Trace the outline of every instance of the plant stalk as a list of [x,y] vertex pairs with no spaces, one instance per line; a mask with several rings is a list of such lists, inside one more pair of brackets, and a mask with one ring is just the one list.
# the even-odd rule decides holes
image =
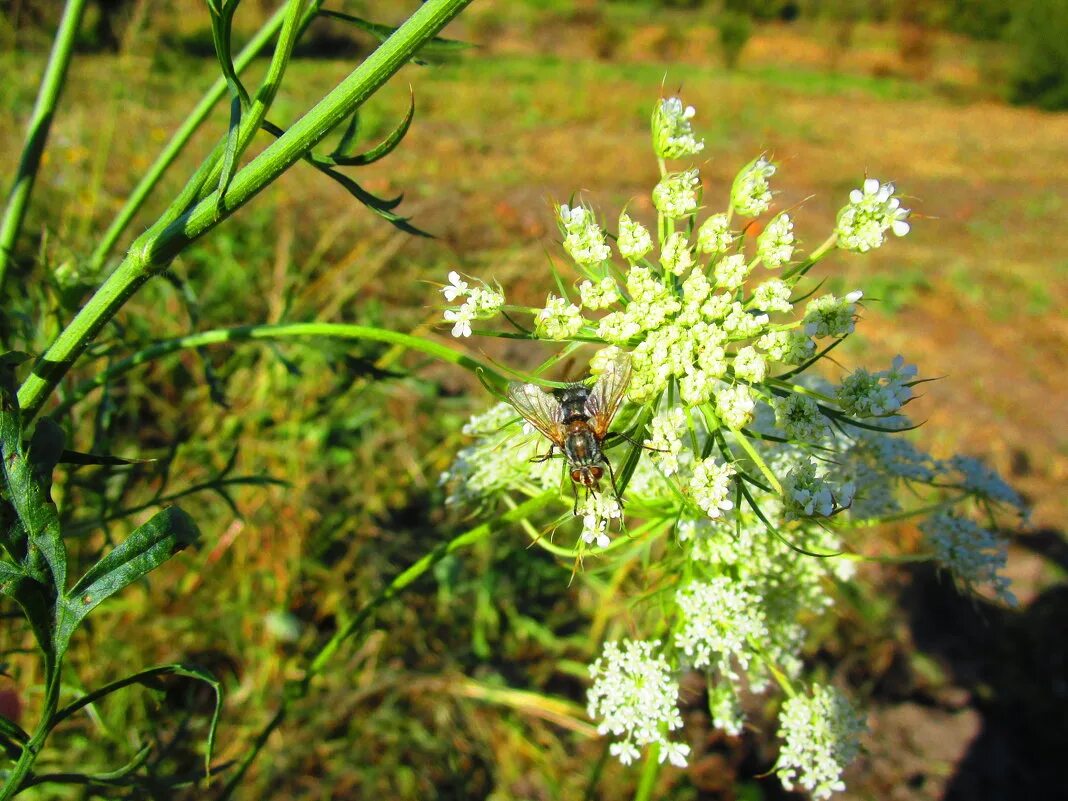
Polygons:
[[[227,85],[224,78],[219,77],[210,87],[168,142],[127,198],[123,206],[102,236],[89,259],[90,267],[95,270],[102,267],[108,254],[167,170],[208,116],[212,109],[226,93]],[[265,23],[234,59],[235,70],[240,74],[273,38],[282,25],[285,15],[285,7],[281,7]],[[315,2],[314,10],[308,11],[308,22],[319,4]]]
[[20,232],[48,136],[54,113],[72,55],[74,43],[85,7],[85,0],[67,0],[55,37],[51,53],[40,86],[17,171],[0,224],[0,291],[2,291],[17,238]]
[[469,0],[428,0],[353,72],[234,177],[226,196],[226,210],[220,210],[215,191],[159,232],[151,229],[135,242],[122,263],[52,344],[19,389],[19,403],[29,421],[38,413],[55,387],[103,326],[149,277],[164,270],[175,256],[274,181],[360,106],[471,1]]
[[482,373],[486,379],[502,387],[508,380],[490,366],[435,340],[375,327],[351,324],[320,322],[251,325],[214,329],[156,342],[129,356],[115,362],[75,388],[51,413],[57,417],[65,413],[76,403],[95,389],[106,385],[115,378],[141,365],[174,352],[221,344],[260,340],[280,340],[318,337],[346,340],[365,340],[389,343],[410,350],[418,351],[448,363],[457,365],[475,373]]

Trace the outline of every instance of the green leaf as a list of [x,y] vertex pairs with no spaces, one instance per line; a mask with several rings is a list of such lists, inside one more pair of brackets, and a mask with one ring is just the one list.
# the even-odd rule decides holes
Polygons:
[[28,458],[42,486],[47,490],[51,489],[53,471],[63,455],[66,436],[63,430],[53,419],[45,417],[39,420],[36,425],[28,446]]
[[[432,238],[432,235],[417,228],[408,222],[408,218],[393,213],[392,209],[396,208],[402,200],[403,196],[390,199],[380,198],[365,190],[350,177],[333,169],[333,162],[330,158],[322,157],[308,151],[303,158],[307,162],[339,184],[374,213],[386,220],[399,229],[413,235]],[[262,125],[263,129],[276,137],[280,137],[286,132],[266,119]]]
[[[29,544],[27,559],[34,568],[42,556],[51,572],[57,594],[66,587],[66,553],[60,530],[58,514],[47,488],[40,480],[34,466],[27,457],[22,439],[21,415],[15,395],[8,392],[6,386],[0,393],[0,454],[8,497]],[[18,547],[17,527],[13,524],[8,530],[7,538],[13,546]]]
[[[413,57],[412,61],[417,64],[424,65],[431,63],[431,60],[442,60],[452,57],[473,46],[468,43],[438,37],[434,37],[416,51],[420,57]],[[371,22],[356,16],[332,10],[322,9],[318,12],[324,16],[346,22],[371,35],[381,42],[386,41],[398,28]]]
[[231,112],[218,188],[217,210],[221,212],[225,207],[225,194],[236,170],[239,145],[239,133],[243,110],[250,105],[250,98],[239,78],[233,61],[231,45],[233,17],[241,0],[206,0],[211,14],[212,36],[217,58],[231,95]]
[[353,143],[348,137],[348,129],[336,149],[327,157],[320,157],[322,162],[340,166],[363,166],[381,159],[393,151],[399,144],[407,133],[414,118],[415,109],[414,94],[411,94],[409,108],[404,118],[400,123],[380,144],[361,154],[355,155],[349,155]]
[[51,663],[54,652],[51,635],[53,609],[45,587],[17,566],[5,561],[0,561],[0,594],[10,598],[16,602],[22,610],[47,661]]
[[350,116],[345,129],[341,136],[337,145],[331,155],[335,157],[346,157],[350,155],[356,144],[359,132],[360,122],[359,107],[357,107]]
[[160,512],[133,532],[120,544],[104,556],[82,576],[72,589],[60,601],[55,639],[58,651],[62,652],[79,623],[101,602],[147,574],[166,561],[174,554],[197,540],[200,533],[191,517],[177,507],[170,507]]
[[154,689],[160,688],[157,678],[166,675],[175,675],[202,681],[214,691],[215,703],[210,723],[205,753],[205,773],[210,775],[210,763],[215,743],[218,724],[221,713],[223,698],[222,684],[208,671],[196,665],[177,663],[173,663],[149,668],[108,684],[80,698],[57,712],[52,719],[53,728],[61,722],[87,706],[123,688],[137,684]]
[[87,453],[64,449],[60,456],[59,462],[65,464],[80,465],[115,466],[127,466],[137,464],[148,464],[158,461],[154,459],[129,459],[111,455]]

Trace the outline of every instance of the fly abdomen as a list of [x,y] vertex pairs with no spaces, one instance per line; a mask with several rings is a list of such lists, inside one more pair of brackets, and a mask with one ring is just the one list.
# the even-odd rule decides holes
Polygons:
[[581,466],[599,463],[603,459],[599,445],[593,432],[584,420],[573,422],[569,427],[568,434],[564,442],[565,455],[572,464]]

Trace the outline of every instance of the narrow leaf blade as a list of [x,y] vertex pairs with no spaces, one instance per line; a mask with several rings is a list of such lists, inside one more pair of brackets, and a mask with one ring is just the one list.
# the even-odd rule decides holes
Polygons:
[[83,575],[71,590],[61,600],[62,607],[57,627],[56,640],[59,650],[63,650],[78,624],[100,603],[144,576],[165,562],[175,553],[193,543],[199,538],[199,530],[190,516],[177,507],[168,507],[132,532],[124,541],[105,555]]

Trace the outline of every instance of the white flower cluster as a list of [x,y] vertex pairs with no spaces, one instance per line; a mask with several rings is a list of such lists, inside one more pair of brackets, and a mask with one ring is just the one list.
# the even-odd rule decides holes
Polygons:
[[828,420],[819,410],[818,404],[813,398],[797,393],[790,393],[784,397],[778,398],[774,405],[777,424],[790,440],[806,443],[818,443],[828,429]]
[[649,232],[639,223],[630,218],[624,211],[619,219],[617,246],[622,256],[630,262],[636,262],[653,249],[653,243]]
[[847,294],[843,299],[830,294],[814,299],[807,304],[803,321],[805,333],[809,336],[820,338],[827,337],[841,337],[854,332],[856,317],[856,305],[862,296],[862,292],[858,290]]
[[814,685],[810,695],[798,695],[788,699],[783,705],[780,715],[779,737],[784,740],[775,769],[785,788],[790,791],[798,784],[818,799],[828,799],[833,793],[846,789],[840,775],[859,752],[859,737],[867,728],[863,716],[858,714],[848,699],[835,688],[823,685]]
[[579,291],[582,305],[591,310],[597,310],[609,307],[619,300],[619,289],[613,277],[608,276],[595,283],[589,280],[582,281],[579,286]]
[[769,634],[765,621],[760,597],[752,593],[740,582],[728,576],[719,576],[709,581],[694,581],[678,589],[675,599],[681,616],[681,624],[675,633],[675,644],[688,658],[693,668],[711,667],[716,669],[723,676],[736,680],[735,663],[743,670],[747,668],[753,655],[754,644],[758,647],[767,641]]
[[682,172],[666,174],[654,188],[652,195],[653,202],[656,209],[666,217],[673,219],[681,219],[693,213],[697,210],[699,202],[699,190],[701,185],[698,170],[693,169]]
[[660,647],[660,641],[650,642],[626,640],[606,642],[601,656],[588,668],[593,682],[588,692],[588,714],[599,721],[598,732],[619,738],[609,749],[626,766],[640,757],[640,746],[660,743],[660,760],[684,767],[690,750],[688,745],[670,740],[669,733],[682,727],[682,719],[677,707],[678,685],[666,660],[655,653]]
[[598,493],[590,492],[583,503],[579,508],[579,514],[582,518],[583,524],[581,539],[588,544],[594,544],[598,547],[605,548],[611,544],[611,539],[608,535],[608,531],[613,520],[622,525],[622,508],[617,499],[608,493]]
[[696,463],[690,485],[690,491],[693,501],[711,518],[717,518],[734,507],[734,503],[731,497],[735,468],[730,463],[718,463],[712,456]]
[[558,207],[559,222],[565,237],[563,243],[564,249],[579,266],[595,266],[610,258],[611,252],[600,227],[594,218],[592,211],[582,206],[570,207],[565,204]]
[[1012,506],[1024,514],[1026,510],[1026,505],[1021,496],[990,467],[975,458],[960,455],[953,457],[942,465],[943,470],[958,476],[962,488],[970,494],[984,501]]
[[460,450],[447,470],[441,474],[439,482],[450,490],[445,502],[450,505],[479,504],[503,491],[527,487],[540,491],[560,485],[560,463],[550,460],[533,463],[530,459],[545,449],[542,437],[524,433],[515,409],[509,403],[499,403],[480,415],[474,415],[463,428],[463,433],[478,438],[474,443]]
[[713,255],[723,253],[729,248],[736,238],[730,229],[730,222],[726,213],[718,213],[710,216],[703,222],[698,230],[697,249],[700,253]]
[[1014,606],[1017,600],[1009,588],[1009,580],[998,573],[1005,567],[1007,559],[1006,542],[993,532],[980,526],[970,519],[947,512],[941,512],[929,518],[919,525],[933,549],[938,563],[950,571],[961,583],[970,588],[989,586],[1000,600]]
[[776,216],[765,228],[758,237],[757,251],[759,257],[766,267],[771,268],[781,267],[791,259],[793,254],[795,237],[793,233],[793,222],[788,214],[783,213]]
[[852,502],[856,486],[850,481],[836,486],[829,481],[825,473],[820,475],[815,462],[810,460],[802,463],[789,472],[783,481],[783,500],[786,519],[795,519],[809,517],[828,517],[849,506]]
[[[600,377],[626,353],[632,367],[624,405],[612,428],[633,443],[624,461],[605,443],[631,518],[671,543],[649,553],[667,553],[656,610],[666,611],[665,642],[611,641],[592,667],[588,710],[602,734],[614,734],[611,753],[630,765],[645,745],[658,744],[661,760],[685,766],[690,747],[670,737],[679,727],[677,671],[684,666],[706,672],[713,725],[736,736],[744,725],[742,694],[799,685],[810,619],[833,605],[835,582],[853,578],[855,559],[809,558],[801,554],[834,554],[846,548],[836,532],[872,523],[928,503],[944,510],[921,525],[934,556],[967,588],[986,588],[1010,602],[1003,540],[969,520],[961,506],[992,513],[1006,506],[1023,511],[1023,501],[996,473],[963,456],[939,462],[905,439],[909,421],[901,414],[916,382],[917,369],[897,356],[886,371],[853,371],[837,386],[813,377],[818,339],[847,337],[855,328],[861,291],[808,299],[803,312],[793,302],[810,295],[804,273],[834,246],[863,252],[881,244],[887,230],[902,236],[909,228],[891,185],[868,180],[838,217],[835,233],[806,259],[798,255],[793,218],[785,212],[771,213],[757,237],[740,237],[734,216],[757,217],[772,209],[774,164],[761,155],[743,168],[730,187],[729,208],[699,219],[703,185],[696,169],[663,174],[652,195],[658,218],[650,228],[621,212],[613,255],[592,211],[584,206],[557,208],[564,244],[580,274],[574,285],[581,306],[552,294],[542,309],[528,309],[538,340],[572,340],[560,355],[572,353],[589,340],[605,343],[590,360],[591,373]],[[529,461],[548,441],[531,428],[521,436],[517,412],[502,404],[464,429],[479,440],[461,452],[444,477],[452,501],[473,504],[560,491],[570,508],[567,474],[560,460]],[[841,771],[854,755],[863,722],[834,688],[815,686],[809,695],[792,695],[782,708],[779,733],[784,742],[776,769],[788,789],[798,785],[821,799],[842,788]],[[612,560],[630,549],[612,547],[612,528],[623,530],[622,500],[604,488],[577,504],[575,555],[595,545],[598,559]],[[689,124],[694,112],[675,97],[660,102],[652,118],[656,152],[661,159],[690,155],[702,149]],[[453,272],[445,300],[469,297],[470,311],[448,310],[463,336],[465,318],[500,310],[504,298],[492,290],[472,290]]]
[[693,131],[691,121],[696,112],[693,106],[684,106],[682,100],[676,96],[659,100],[652,117],[652,131],[654,150],[657,156],[664,159],[675,159],[695,155],[704,149],[704,142],[696,138]]
[[836,394],[836,399],[844,412],[858,418],[879,417],[896,414],[912,397],[910,383],[917,374],[917,368],[913,365],[906,365],[902,356],[898,355],[893,360],[891,367],[887,370],[870,373],[861,367],[844,379]]
[[[650,459],[666,477],[680,472],[680,456],[684,451],[680,434],[686,430],[686,413],[679,405],[657,413],[652,419],[649,426],[650,436],[643,444],[650,452]],[[692,455],[692,451],[687,450],[686,453]]]
[[496,315],[504,305],[504,297],[502,293],[484,286],[471,288],[456,271],[451,271],[448,275],[449,284],[441,290],[447,302],[452,302],[460,298],[467,298],[459,308],[446,309],[443,314],[445,321],[453,324],[452,337],[471,337],[471,322],[476,319],[490,318]]
[[850,203],[840,211],[836,225],[837,243],[840,248],[863,253],[879,247],[884,243],[886,230],[890,230],[899,237],[907,234],[911,227],[906,220],[909,215],[909,210],[901,207],[898,199],[894,197],[895,187],[892,183],[881,184],[877,179],[869,178],[864,181],[862,189],[853,189],[850,194]]
[[768,179],[776,172],[776,167],[762,155],[744,167],[736,177],[731,189],[731,205],[736,212],[744,216],[757,216],[767,211],[772,201],[772,195]]
[[561,340],[573,337],[581,330],[585,322],[581,314],[581,309],[564,298],[550,294],[544,308],[536,315],[536,330],[539,335],[551,340]]

